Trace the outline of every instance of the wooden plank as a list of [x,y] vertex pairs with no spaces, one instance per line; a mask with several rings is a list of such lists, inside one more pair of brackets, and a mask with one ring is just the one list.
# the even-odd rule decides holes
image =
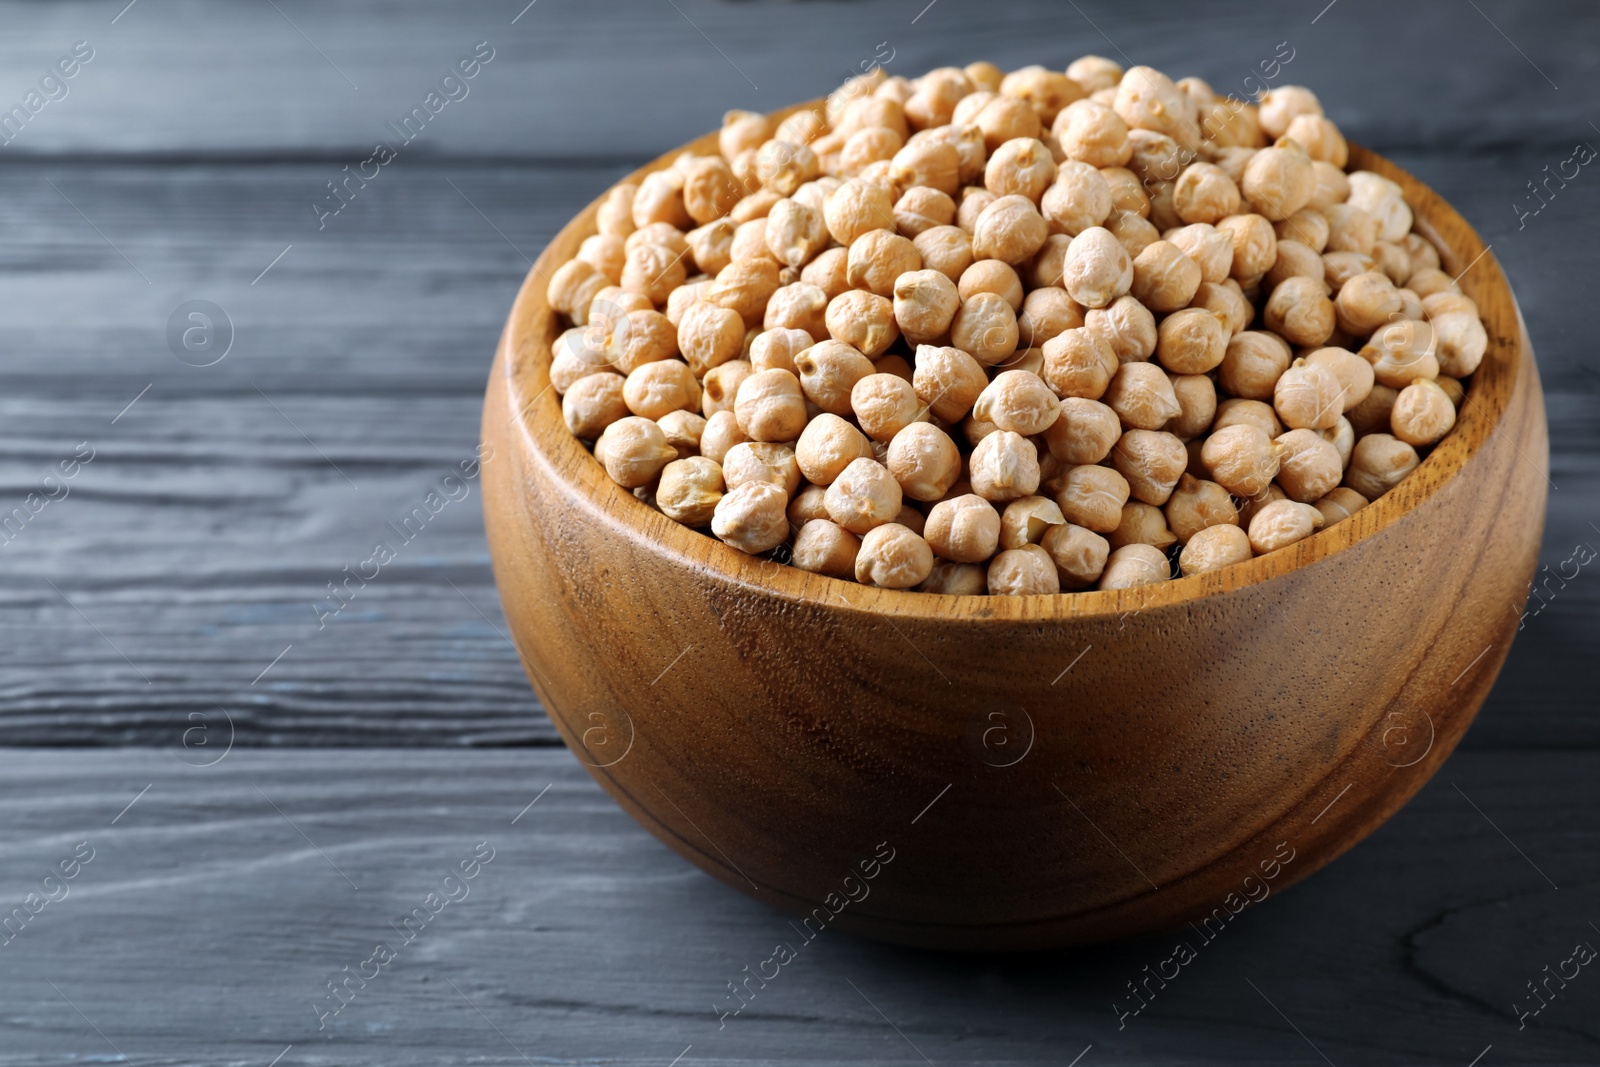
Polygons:
[[[631,1065],[754,1063],[990,1063],[1067,1063],[1092,1044],[1082,1063],[1309,1063],[1354,1062],[1466,1064],[1492,1043],[1494,1063],[1586,1063],[1599,1036],[1583,979],[1520,1032],[1509,1004],[1588,932],[1588,887],[1600,879],[1600,790],[1585,754],[1464,754],[1372,839],[1306,883],[1245,912],[1205,943],[1190,929],[1072,953],[1017,958],[944,956],[878,946],[824,931],[756,995],[744,1012],[721,1021],[713,1004],[730,1004],[727,984],[798,936],[783,917],[694,871],[624,817],[564,752],[234,751],[209,769],[183,766],[195,750],[162,751],[0,751],[0,903],[7,912],[33,892],[53,895],[0,952],[0,1066],[20,1067],[125,1055],[127,1064],[306,1064],[611,1063]],[[481,841],[495,852],[460,898],[405,934],[395,929]],[[1133,1006],[1126,987],[1169,956],[1180,935],[1196,943],[1197,957],[1120,1027],[1114,1004]],[[398,951],[319,1032],[320,1013],[333,1009],[325,983],[358,970],[380,940]],[[94,855],[63,888],[40,880],[82,842]],[[889,828],[901,850],[938,831],[937,810],[915,828]]]

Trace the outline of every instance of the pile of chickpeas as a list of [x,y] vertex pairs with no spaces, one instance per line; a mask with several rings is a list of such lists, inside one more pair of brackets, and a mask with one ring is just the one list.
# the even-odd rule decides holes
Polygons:
[[548,304],[574,324],[556,341],[550,373],[569,431],[586,442],[614,481],[671,518],[746,552],[860,584],[955,594],[1032,594],[1131,587],[1226,567],[1288,546],[1348,517],[1396,485],[1454,425],[1465,386],[1488,346],[1477,308],[1445,271],[1394,182],[1371,171],[1345,172],[1348,145],[1311,90],[1284,85],[1249,102],[1217,94],[1204,82],[1086,55],[1059,73],[1035,65],[1007,74],[987,63],[937,69],[913,80],[876,72],[849,80],[822,105],[781,119],[738,110],[725,116],[717,155],[682,154],[670,167],[611,189],[598,208],[597,231],[548,281]]

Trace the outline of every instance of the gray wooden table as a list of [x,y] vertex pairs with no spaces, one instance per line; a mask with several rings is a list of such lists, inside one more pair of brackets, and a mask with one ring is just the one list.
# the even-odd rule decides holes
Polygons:
[[[1388,154],[1454,202],[1492,245],[1520,295],[1547,389],[1553,452],[1545,560],[1552,568],[1600,538],[1600,369],[1593,351],[1600,178],[1584,168],[1537,211],[1527,188],[1600,133],[1600,16],[1591,4],[1309,2],[1193,5],[898,0],[860,4],[582,3],[218,4],[0,2],[0,108],[25,105],[0,141],[0,525],[0,729],[0,917],[22,907],[0,942],[0,1063],[277,1064],[718,1063],[1592,1063],[1600,1058],[1600,980],[1580,969],[1535,1016],[1531,991],[1587,940],[1600,945],[1597,691],[1600,583],[1585,567],[1525,622],[1500,683],[1457,757],[1393,822],[1324,873],[1246,913],[1138,1015],[1118,1020],[1129,982],[1171,953],[1170,936],[1026,959],[947,957],[822,937],[737,1018],[717,1019],[729,982],[790,934],[785,919],[699,875],[622,816],[559,745],[503,635],[475,494],[451,501],[335,616],[328,592],[475,447],[481,391],[502,318],[531,258],[578,207],[636,163],[715,125],[728,107],[771,108],[825,91],[863,60],[892,52],[891,73],[986,57],[1008,67],[1098,52],[1235,87],[1284,41],[1294,50],[1285,79],[1314,86],[1351,136]],[[481,42],[493,58],[340,212],[319,218],[318,201]]]

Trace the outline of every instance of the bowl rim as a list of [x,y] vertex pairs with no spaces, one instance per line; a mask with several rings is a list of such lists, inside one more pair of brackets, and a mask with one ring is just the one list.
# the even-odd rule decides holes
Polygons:
[[[729,586],[792,603],[935,623],[976,619],[1033,622],[1096,618],[1192,604],[1313,567],[1400,522],[1448,485],[1498,430],[1531,352],[1518,308],[1499,262],[1468,222],[1430,187],[1377,153],[1350,141],[1347,171],[1370,170],[1399,183],[1419,230],[1440,249],[1441,266],[1477,304],[1488,335],[1488,350],[1471,380],[1454,428],[1402,482],[1354,515],[1283,549],[1214,571],[1132,588],[1021,595],[956,595],[879,588],[816,574],[732,548],[706,532],[674,522],[612,481],[582,442],[567,430],[548,376],[553,343],[565,327],[544,299],[548,279],[596,230],[595,215],[610,189],[667,167],[682,153],[719,154],[715,131],[661,155],[610,186],[558,231],[526,274],[508,317],[491,375],[504,375],[506,418],[526,460],[537,462],[591,521],[602,523],[640,547]],[[823,104],[819,98],[770,113],[774,119]]]

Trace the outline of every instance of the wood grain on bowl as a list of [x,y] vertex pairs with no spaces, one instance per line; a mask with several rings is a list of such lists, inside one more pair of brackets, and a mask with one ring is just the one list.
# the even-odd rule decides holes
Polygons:
[[[715,876],[778,907],[869,936],[930,947],[1017,950],[1099,940],[1229,913],[1267,879],[1275,890],[1312,872],[1370,833],[1421,786],[1458,742],[1491,686],[1517,627],[1543,524],[1548,450],[1539,380],[1520,315],[1498,263],[1463,219],[1425,186],[1381,158],[1352,145],[1350,163],[1400,181],[1421,229],[1445,248],[1444,266],[1479,306],[1491,341],[1454,430],[1399,487],[1347,520],[1288,548],[1220,571],[1130,590],[1019,597],[955,597],[861,587],[750,557],[665,518],[616,485],[565,427],[547,372],[560,321],[544,302],[545,280],[595,228],[593,203],[556,237],[527,278],[504,332],[485,400],[484,437],[507,462],[484,467],[486,520],[503,605],[534,686],[570,747],[626,810],[673,848]],[[863,868],[877,861],[869,896],[849,902]],[[684,148],[714,152],[714,134]],[[676,150],[631,177],[668,165]]]

